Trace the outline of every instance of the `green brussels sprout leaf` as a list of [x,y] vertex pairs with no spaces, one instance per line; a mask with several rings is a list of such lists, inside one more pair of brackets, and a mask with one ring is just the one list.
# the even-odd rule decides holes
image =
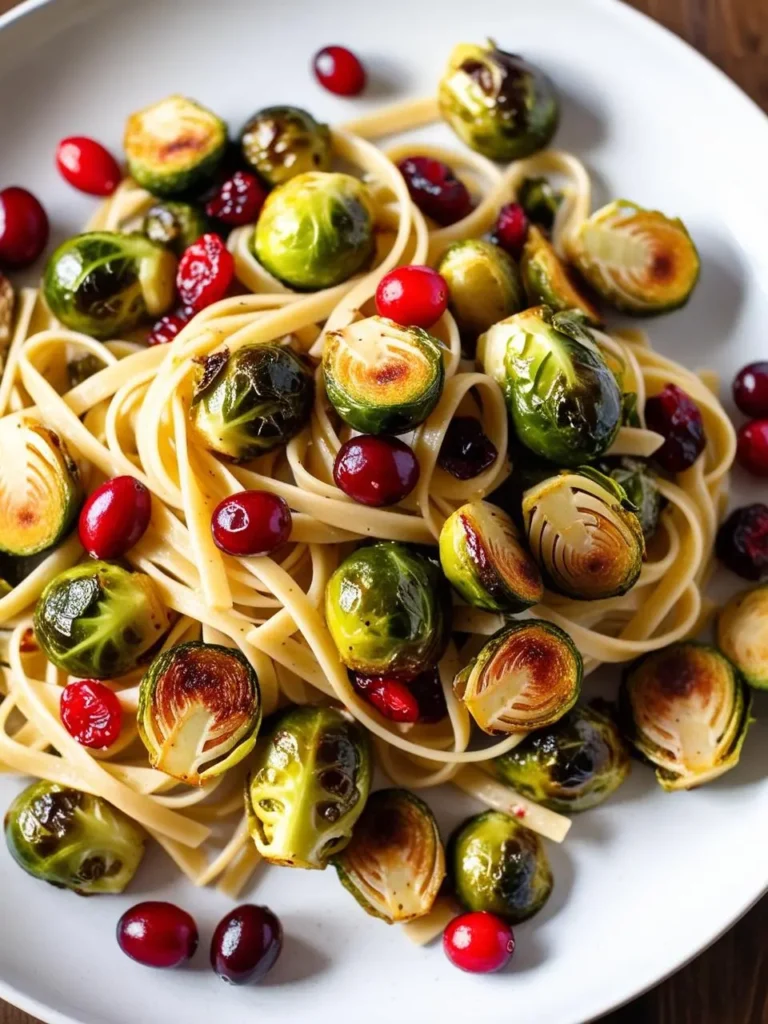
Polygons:
[[331,136],[327,125],[319,123],[305,110],[290,106],[273,106],[259,111],[250,118],[243,129],[240,137],[243,156],[247,162],[269,186],[275,187],[298,175],[313,171],[326,171],[330,169],[331,159]]
[[437,268],[445,280],[449,291],[449,307],[462,334],[474,339],[498,322],[523,309],[526,304],[522,282],[516,265],[509,255],[498,246],[484,240],[469,239],[453,243],[445,252]]
[[600,470],[609,476],[620,485],[635,509],[641,524],[645,540],[649,541],[655,534],[658,526],[662,503],[657,479],[646,460],[628,456],[622,456],[604,460],[599,466]]
[[562,192],[555,190],[546,178],[542,177],[525,178],[520,187],[516,198],[524,210],[530,222],[550,231],[553,226],[557,212],[564,198]]
[[208,231],[210,227],[209,221],[203,210],[185,202],[169,200],[155,204],[145,215],[141,229],[143,234],[153,242],[166,246],[179,258],[186,248]]

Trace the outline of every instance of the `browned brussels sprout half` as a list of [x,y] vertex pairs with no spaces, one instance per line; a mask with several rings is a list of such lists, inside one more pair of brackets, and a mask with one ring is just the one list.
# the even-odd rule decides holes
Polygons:
[[708,782],[737,765],[750,721],[751,695],[740,674],[729,661],[712,647],[692,642],[682,642],[645,656],[625,672],[620,692],[621,725],[626,736],[644,758],[655,766],[657,780],[664,790],[690,789]]
[[259,111],[250,118],[241,133],[242,151],[246,161],[269,186],[277,186],[298,175],[312,171],[329,171],[331,160],[331,138],[327,125],[319,123],[305,110],[290,106],[273,106]]
[[586,323],[593,326],[600,326],[600,316],[595,306],[576,285],[567,266],[560,258],[544,233],[535,226],[531,226],[521,255],[520,270],[527,297],[531,305],[546,304],[556,312],[572,311],[581,315]]
[[717,625],[717,644],[720,649],[740,671],[750,685],[758,689],[768,689],[768,584],[734,595],[719,614]]
[[354,829],[351,841],[333,862],[342,883],[367,913],[391,923],[405,922],[426,915],[432,908],[445,876],[445,857],[436,820],[428,806],[414,794],[404,789],[385,789],[372,794]]
[[445,280],[449,291],[449,307],[461,332],[467,337],[475,339],[495,323],[525,308],[525,298],[522,284],[517,267],[509,255],[499,247],[485,240],[469,239],[456,242],[447,249],[437,268]]

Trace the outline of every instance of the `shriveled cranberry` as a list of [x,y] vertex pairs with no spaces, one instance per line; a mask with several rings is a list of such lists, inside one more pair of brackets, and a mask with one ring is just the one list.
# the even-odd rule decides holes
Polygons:
[[188,307],[184,307],[174,312],[165,315],[155,322],[147,337],[147,344],[151,346],[170,343],[180,332],[194,315],[195,311]]
[[179,262],[176,283],[182,303],[197,312],[224,297],[234,277],[234,260],[221,237],[214,233],[206,233],[186,249]]
[[645,416],[647,427],[663,436],[665,442],[653,455],[654,462],[670,473],[680,472],[691,467],[704,449],[706,441],[702,416],[699,408],[690,396],[676,385],[670,383],[660,392],[646,401]]
[[498,455],[496,447],[483,431],[480,421],[472,417],[455,417],[448,426],[437,460],[439,466],[458,479],[463,480],[474,478],[493,464]]
[[518,203],[508,203],[501,207],[498,216],[494,233],[498,244],[513,257],[519,258],[527,237],[529,225],[528,219],[522,206]]
[[174,904],[160,901],[147,901],[135,905],[123,914],[117,925],[117,941],[124,953],[143,965],[158,968],[171,968],[179,966],[189,960],[195,953],[198,943],[198,930],[194,919],[186,912]]
[[354,672],[352,679],[355,690],[375,707],[383,716],[389,720],[401,723],[415,723],[419,720],[420,712],[418,701],[404,682],[395,678],[378,676],[367,676]]
[[432,326],[444,313],[448,303],[448,287],[443,277],[430,267],[418,265],[411,265],[394,269],[382,278],[377,288],[375,300],[378,314],[405,326],[414,326],[426,329]]
[[414,204],[426,215],[440,225],[445,226],[452,224],[468,215],[472,208],[471,197],[466,187],[455,175],[451,168],[439,160],[422,156],[414,156],[402,160],[397,166],[405,181]]
[[741,466],[751,474],[757,476],[768,476],[768,419],[758,419],[745,424],[738,430],[737,449],[737,459]]
[[441,721],[447,714],[447,708],[444,691],[437,668],[428,670],[409,680],[407,685],[410,692],[416,699],[419,710],[418,721],[425,724],[431,724]]
[[334,481],[343,492],[359,503],[374,507],[380,507],[398,503],[411,492],[418,481],[420,469],[419,464],[411,448],[398,438],[385,435],[360,435],[349,440],[342,445],[337,455],[334,466]]
[[221,501],[214,511],[211,526],[214,543],[225,553],[236,556],[264,555],[270,553],[289,539],[292,527],[292,516],[289,506],[283,498],[270,492],[253,490],[238,492]]
[[79,519],[79,535],[81,544],[92,557],[103,559],[115,559],[120,557],[138,542],[148,527],[151,515],[151,493],[145,485],[133,477],[126,475],[107,480],[91,494],[82,508]]
[[120,168],[115,158],[102,144],[91,138],[75,136],[63,139],[59,142],[56,153],[56,162],[60,172],[67,182],[80,191],[94,196],[109,196],[115,191],[122,177]]
[[247,171],[237,170],[232,176],[222,183],[215,195],[206,203],[206,213],[227,225],[236,226],[248,224],[256,220],[267,195],[266,191],[255,175]]
[[731,571],[748,580],[759,581],[768,579],[768,505],[756,503],[739,508],[732,512],[719,528],[716,540],[716,555]]
[[228,983],[239,984],[261,980],[273,966],[282,950],[283,934],[279,919],[268,907],[249,904],[245,904],[229,912],[217,925],[211,942],[210,955],[211,966],[220,978]]
[[70,683],[62,690],[60,700],[60,718],[68,732],[83,746],[96,749],[106,749],[118,739],[121,730],[122,718],[122,708],[118,697],[108,686],[97,680],[78,680]]
[[22,268],[34,262],[42,252],[47,243],[49,235],[49,224],[46,212],[34,195],[21,187],[9,187],[0,191],[0,265],[9,268]]
[[329,91],[337,95],[348,96],[358,95],[364,89],[366,82],[366,75],[364,67],[356,55],[346,48],[338,45],[330,45],[318,51],[313,58],[313,70],[318,82]]
[[768,417],[768,361],[758,361],[747,365],[741,369],[734,379],[733,386],[733,395],[735,403],[741,412],[753,418],[763,418]]
[[452,920],[445,929],[443,935],[443,947],[448,958],[454,965],[467,972],[474,973],[487,973],[500,970],[508,963],[515,950],[515,942],[512,930],[502,919],[487,911],[477,911],[461,915]]

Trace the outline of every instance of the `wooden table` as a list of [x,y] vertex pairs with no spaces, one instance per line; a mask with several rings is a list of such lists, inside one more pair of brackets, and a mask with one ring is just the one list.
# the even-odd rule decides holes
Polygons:
[[[768,960],[765,949],[768,932],[768,896],[712,947],[693,962],[653,990],[603,1019],[603,1024],[768,1024]],[[655,18],[707,55],[768,112],[768,0],[628,0],[632,5]],[[35,1024],[34,1019],[0,1000],[0,1024]],[[16,0],[0,0],[0,14],[14,6]]]

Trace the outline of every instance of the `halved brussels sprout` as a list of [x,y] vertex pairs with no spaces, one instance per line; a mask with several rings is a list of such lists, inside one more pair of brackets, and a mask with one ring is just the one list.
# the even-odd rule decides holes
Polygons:
[[520,542],[512,520],[501,508],[486,501],[475,501],[465,504],[453,512],[444,523],[439,540],[440,560],[444,575],[468,604],[493,611],[509,613],[520,611],[541,601],[545,590],[536,563]]
[[599,464],[599,469],[620,484],[629,500],[635,507],[646,542],[656,534],[662,505],[662,498],[656,477],[646,460],[629,456],[622,456],[605,460]]
[[523,497],[523,518],[529,546],[544,575],[546,583],[555,591],[580,600],[597,600],[621,595],[631,589],[639,577],[645,552],[643,531],[634,506],[629,502],[623,489],[616,481],[589,467],[581,467],[577,473],[564,472],[528,490]]
[[524,308],[526,303],[519,271],[510,256],[498,246],[484,240],[468,239],[453,243],[446,251],[437,268],[445,280],[449,291],[449,307],[462,333],[475,339],[495,323]]
[[243,129],[240,137],[243,156],[247,162],[269,186],[277,186],[300,174],[313,171],[328,171],[331,161],[331,140],[328,126],[318,122],[305,110],[291,106],[274,106],[260,110],[250,118]]
[[258,749],[251,775],[246,783],[245,798],[250,833],[260,854],[271,863],[294,867],[324,869],[329,858],[343,849],[351,839],[353,827],[363,811],[368,796],[372,766],[367,736],[346,713],[334,708],[306,706],[293,709],[282,715],[269,742]]
[[143,857],[146,834],[129,818],[102,798],[41,779],[31,784],[16,797],[5,816],[4,829],[8,850],[20,867],[34,877],[82,895],[122,892],[131,881]]
[[226,348],[205,357],[198,371],[191,409],[192,426],[201,443],[212,451],[234,462],[246,461],[285,445],[309,423],[314,397],[314,378],[308,365],[289,348],[278,344],[255,344],[242,347],[231,355]]
[[656,778],[662,788],[669,791],[694,788],[715,778],[737,765],[750,721],[751,695],[739,673],[729,661],[712,647],[692,642],[682,642],[649,654],[625,671],[620,691],[620,708],[622,728],[629,741],[655,768]]
[[323,368],[327,395],[339,416],[355,429],[365,433],[403,433],[421,424],[431,413],[440,399],[444,381],[444,368],[440,344],[425,331],[415,327],[402,327],[389,319],[373,316],[327,334],[323,352]]
[[250,243],[254,255],[266,270],[289,287],[299,291],[313,291],[331,287],[347,280],[370,264],[375,249],[373,205],[367,188],[362,181],[345,173],[308,172],[291,179],[271,192],[264,203]]
[[227,141],[227,128],[224,122],[209,110],[192,100],[179,95],[171,95],[165,99],[131,115],[126,123],[124,145],[130,174],[142,187],[159,196],[176,196],[200,190],[211,181],[225,153]]
[[554,725],[529,736],[518,746],[493,760],[494,773],[524,796],[552,810],[565,813],[584,811],[602,803],[624,782],[630,771],[629,751],[611,714],[591,705],[575,707]]
[[208,219],[203,210],[186,202],[169,200],[156,204],[147,212],[142,223],[142,233],[152,241],[170,248],[175,255],[180,257],[186,248],[202,236],[210,227]]
[[768,689],[768,584],[734,595],[720,612],[717,624],[717,644],[721,651],[739,670],[750,685],[758,689]]
[[372,793],[354,829],[351,841],[333,861],[341,882],[367,913],[391,923],[402,923],[425,915],[430,912],[445,877],[445,856],[436,820],[429,807],[414,794],[404,789],[387,789]]
[[677,309],[686,303],[698,279],[700,268],[700,260],[694,244],[681,220],[669,218],[657,211],[647,210],[627,200],[616,200],[597,211],[583,223],[571,248],[570,255],[579,271],[604,300],[620,311],[638,316],[659,314]]
[[486,911],[497,915],[513,925],[531,918],[544,906],[553,889],[553,877],[543,845],[537,834],[521,825],[517,820],[499,811],[490,810],[468,819],[455,831],[449,842],[448,859],[449,870],[459,902],[469,911]]
[[556,625],[543,620],[528,619],[510,622],[491,637],[476,656],[457,675],[454,681],[454,691],[483,731],[490,734],[526,733],[552,725],[570,710],[579,696],[583,671],[582,658],[570,637]]
[[147,318],[161,315],[171,307],[175,296],[176,259],[170,251],[138,234],[128,235],[98,230],[74,236],[58,247],[48,261],[43,278],[43,293],[50,310],[66,327],[99,339],[113,338],[130,331]]
[[217,645],[193,641],[177,645],[156,656],[141,682],[137,715],[139,733],[148,751],[151,765],[188,784],[201,785],[207,780],[223,773],[246,757],[254,748],[261,719],[261,693],[256,673],[241,651]]
[[463,43],[457,45],[451,53],[446,71],[439,84],[438,97],[441,114],[458,136],[471,148],[492,160],[508,162],[528,156],[546,146],[554,134],[559,120],[559,107],[553,85],[543,72],[518,56],[504,52],[490,41],[484,46]]
[[563,196],[562,192],[555,190],[546,178],[542,177],[525,178],[518,191],[516,199],[523,208],[529,221],[542,227],[548,231],[552,229],[558,209],[562,202]]
[[31,419],[5,419],[0,426],[0,539],[0,551],[19,557],[34,555],[51,547],[68,532],[78,514],[84,495],[78,469],[65,444],[57,434]]
[[522,251],[520,266],[520,271],[527,296],[531,305],[546,304],[557,312],[570,311],[580,313],[587,325],[600,326],[600,316],[595,306],[577,287],[566,264],[560,259],[552,245],[540,229],[532,225],[529,229],[527,239]]
[[50,661],[70,674],[82,678],[111,679],[133,670],[167,631],[169,624],[168,615],[151,578],[141,572],[131,572],[119,566],[101,561],[90,561],[61,572],[45,587],[35,607],[34,630],[38,643]]
[[417,551],[399,542],[382,541],[369,546],[361,547],[346,558],[332,575],[326,587],[325,606],[327,624],[343,664],[353,670],[369,676],[395,673],[404,677],[414,677],[437,663],[447,647],[450,631],[450,602],[440,571],[436,565]]

